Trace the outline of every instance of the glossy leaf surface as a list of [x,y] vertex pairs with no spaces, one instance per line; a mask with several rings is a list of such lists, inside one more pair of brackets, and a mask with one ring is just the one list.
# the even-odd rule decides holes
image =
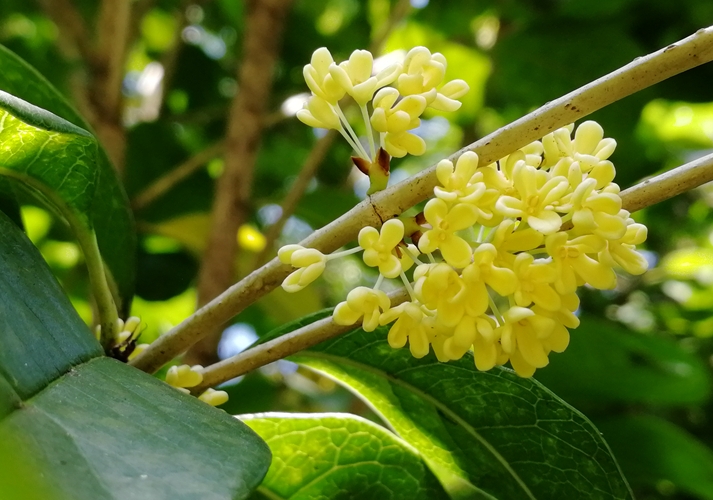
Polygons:
[[[393,350],[386,342],[386,328],[380,328],[371,333],[356,330],[291,358],[295,361],[337,380],[362,398],[405,440],[420,451],[446,488],[454,497],[519,499],[546,498],[631,498],[631,493],[611,452],[597,430],[589,420],[533,379],[522,379],[509,370],[501,368],[485,372],[477,371],[469,354],[457,362],[439,363],[432,354],[420,360],[414,359],[407,349]],[[323,316],[323,312],[289,326],[281,331],[290,331],[304,323]]]
[[[264,442],[243,424],[223,412],[179,392],[153,377],[112,359],[101,356],[101,348],[74,310],[34,246],[8,218],[0,214],[0,346],[0,441],[4,450],[25,450],[24,460],[16,468],[35,472],[53,492],[53,497],[85,500],[137,498],[146,499],[220,499],[245,498],[258,484],[269,467],[270,454]],[[0,499],[24,486],[0,480]]]
[[[26,114],[21,113],[23,122],[28,126],[56,132],[58,125],[64,131],[58,120],[41,111],[45,110],[85,131],[81,134],[73,129],[72,149],[66,150],[66,159],[54,165],[53,170],[45,174],[59,180],[55,184],[50,184],[50,189],[67,191],[67,197],[63,197],[64,201],[76,206],[96,230],[99,248],[115,282],[122,302],[121,308],[127,311],[134,291],[135,273],[135,253],[136,239],[133,218],[123,189],[105,152],[88,133],[89,126],[68,103],[64,97],[38,72],[6,48],[0,45],[0,89],[42,110],[38,111],[29,107]],[[86,164],[84,186],[79,177],[79,171],[72,159],[78,164]],[[0,163],[3,167],[8,158],[8,146],[0,145],[3,151],[0,157]],[[17,109],[3,101],[1,107],[18,117]],[[83,152],[90,150],[93,157],[90,162]],[[75,180],[64,180],[65,174],[71,174]],[[24,150],[22,154],[32,155],[32,151]],[[10,161],[18,160],[10,155]],[[72,166],[71,171],[67,171],[68,165]]]
[[321,498],[340,498],[340,493],[349,492],[349,499],[363,499],[388,498],[392,500],[424,500],[449,498],[435,477],[415,451],[406,443],[382,427],[351,414],[310,414],[268,413],[242,417],[244,422],[266,440],[273,454],[273,463],[258,491],[268,498],[281,498],[295,500]]

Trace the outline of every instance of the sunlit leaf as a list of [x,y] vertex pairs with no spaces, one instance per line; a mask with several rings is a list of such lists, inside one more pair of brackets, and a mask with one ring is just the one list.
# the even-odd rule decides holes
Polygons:
[[[128,309],[134,288],[135,272],[135,235],[132,216],[129,210],[127,198],[105,153],[87,131],[87,124],[47,80],[9,50],[0,45],[0,89],[39,108],[51,112],[75,126],[71,131],[56,118],[50,118],[33,108],[26,108],[26,113],[18,115],[16,106],[7,107],[7,101],[3,101],[3,109],[23,121],[24,125],[38,130],[35,140],[40,141],[41,129],[73,135],[71,148],[66,150],[67,157],[53,173],[58,181],[57,188],[69,191],[69,197],[65,201],[82,209],[87,221],[91,222],[95,230],[99,248],[117,287],[122,309]],[[84,190],[77,175],[82,173],[74,168],[74,160],[78,165],[86,164],[87,168]],[[68,187],[63,179],[63,174],[73,174],[75,181]],[[92,154],[92,164],[86,156],[70,157],[74,154]],[[23,154],[33,155],[28,149]],[[72,166],[71,171],[62,170]],[[77,131],[84,128],[83,133]]]
[[265,498],[288,498],[292,500],[323,498],[338,498],[348,491],[348,498],[369,500],[382,498],[410,500],[445,499],[449,498],[435,477],[411,447],[386,429],[354,415],[333,413],[322,414],[267,413],[240,417],[244,422],[266,440],[273,455],[273,463],[258,491],[265,494]]
[[[589,420],[533,379],[523,379],[503,367],[482,373],[476,370],[471,354],[456,362],[441,363],[431,354],[420,360],[413,358],[407,349],[392,349],[386,341],[387,328],[382,327],[370,333],[356,330],[296,355],[291,359],[337,380],[367,402],[397,434],[421,452],[429,466],[452,495],[459,498],[594,498],[598,499],[631,498],[631,493],[607,445]],[[268,337],[292,330],[325,314],[322,312],[281,329]]]

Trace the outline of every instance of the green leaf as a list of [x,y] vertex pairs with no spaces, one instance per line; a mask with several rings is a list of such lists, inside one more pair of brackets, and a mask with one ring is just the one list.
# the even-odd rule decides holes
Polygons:
[[[269,467],[270,453],[264,442],[246,426],[225,413],[177,391],[157,379],[115,360],[102,356],[101,347],[77,315],[35,247],[7,217],[0,215],[0,407],[0,463],[5,463],[11,450],[24,450],[19,469],[36,473],[51,489],[53,498],[84,500],[139,498],[143,499],[246,498],[259,483]],[[0,498],[19,498],[14,494],[26,487],[0,477]]]
[[346,491],[350,499],[430,500],[448,497],[436,478],[422,461],[420,456],[406,443],[384,428],[357,416],[346,414],[308,414],[268,413],[241,417],[244,422],[266,440],[273,454],[274,461],[258,491],[270,499],[283,498],[292,500],[322,498],[340,498]]
[[0,309],[0,374],[11,383],[12,388],[23,400],[31,397],[74,365],[79,364],[100,355],[102,351],[97,341],[89,332],[87,327],[79,317],[49,269],[30,243],[8,219],[0,214]]
[[97,161],[97,145],[95,139],[86,131],[55,115],[0,90],[0,172],[18,180],[36,190],[64,212],[65,207],[85,228],[93,228],[89,213],[94,199],[97,173],[95,166]]
[[672,339],[633,332],[616,323],[591,316],[584,316],[579,328],[571,332],[570,344],[564,353],[551,357],[550,365],[536,374],[538,380],[569,402],[583,409],[589,404],[600,408],[602,404],[627,402],[654,405],[679,405],[698,404],[707,400],[711,393],[711,382],[708,369],[702,360],[683,349]]
[[655,488],[667,490],[670,496],[676,489],[700,499],[713,500],[713,451],[675,425],[657,417],[640,415],[613,418],[600,422],[599,427],[610,444],[628,478],[634,486]]
[[[75,183],[77,201],[70,195],[68,201],[84,204],[86,219],[93,222],[101,255],[108,267],[118,292],[120,309],[126,316],[134,290],[135,272],[135,253],[136,239],[133,219],[125,193],[104,150],[95,145],[94,157],[84,191]],[[0,45],[0,89],[41,109],[52,113],[81,129],[89,130],[89,126],[69,104],[66,100],[43,76],[4,46]],[[55,117],[43,125],[43,116],[36,116],[33,109],[26,118],[36,128],[54,130],[58,122]],[[82,146],[92,136],[62,126],[61,131],[73,130],[72,134],[87,139],[77,139]],[[12,110],[3,104],[2,108],[17,116],[17,109]],[[86,204],[87,193],[93,191],[90,203]],[[65,181],[60,187],[69,189]],[[86,152],[88,146],[83,146]],[[62,170],[59,174],[67,173]]]
[[[509,370],[500,368],[485,372],[476,371],[471,354],[456,362],[439,363],[433,354],[417,361],[406,349],[393,350],[386,341],[387,329],[382,327],[371,333],[357,330],[292,357],[295,361],[337,380],[366,401],[397,434],[418,450],[452,496],[459,498],[500,498],[504,499],[565,498],[620,499],[631,498],[631,493],[611,452],[597,430],[589,420],[533,379],[522,379]],[[291,331],[295,325],[288,325],[281,332]]]

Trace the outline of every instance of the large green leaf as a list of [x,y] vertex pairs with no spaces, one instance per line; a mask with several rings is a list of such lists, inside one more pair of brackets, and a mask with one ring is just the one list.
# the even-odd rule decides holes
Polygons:
[[599,427],[609,441],[632,485],[653,489],[668,485],[668,490],[677,489],[699,499],[713,500],[713,451],[675,425],[657,417],[640,415],[613,418],[600,422]]
[[675,340],[633,332],[616,323],[591,316],[584,316],[580,327],[572,332],[570,344],[564,353],[551,357],[550,365],[536,374],[538,380],[569,402],[582,409],[590,405],[600,407],[607,403],[642,403],[652,405],[680,405],[699,404],[707,400],[711,393],[711,382],[708,368],[701,359],[680,347]]
[[266,440],[273,454],[273,463],[258,491],[268,498],[298,500],[345,498],[370,500],[384,498],[392,500],[434,500],[448,497],[436,478],[425,465],[418,454],[409,445],[382,427],[356,416],[347,414],[308,414],[269,413],[240,417],[244,422]]
[[[487,372],[476,371],[471,354],[456,362],[441,363],[431,354],[420,360],[414,359],[407,349],[393,350],[386,341],[386,327],[370,333],[356,330],[296,355],[290,359],[335,379],[366,400],[395,432],[419,451],[452,496],[464,498],[539,499],[550,498],[631,499],[631,492],[608,446],[590,421],[535,380],[520,378],[509,370],[500,367]],[[269,338],[326,315],[322,312],[281,329]]]
[[[54,498],[89,500],[134,498],[148,499],[217,499],[246,498],[259,483],[269,466],[270,454],[264,442],[246,426],[223,412],[179,392],[153,377],[102,355],[101,347],[76,313],[34,246],[9,219],[0,213],[0,388],[0,464],[8,461],[11,450],[25,450],[19,466],[24,472],[32,471],[52,488]],[[11,498],[22,487],[0,476],[0,498]]]
[[[81,183],[74,168],[69,172],[65,170],[71,157],[53,166],[56,178],[60,179],[60,186],[55,186],[71,192],[66,202],[81,203],[87,220],[93,223],[102,257],[106,263],[116,286],[123,314],[128,312],[134,289],[135,273],[135,228],[126,195],[103,148],[93,145],[93,160],[90,165],[87,158],[79,156],[74,159],[79,163],[86,162],[88,167],[85,187],[81,190]],[[89,126],[68,103],[64,97],[40,74],[8,49],[0,45],[0,89],[39,108],[46,110],[82,129],[89,130]],[[59,121],[32,109],[20,117],[31,127],[56,131]],[[83,145],[92,137],[85,132],[81,134],[74,128],[72,134],[85,138],[77,141]],[[75,184],[61,180],[66,173],[75,174]],[[17,109],[9,109],[3,103],[2,108],[19,118]],[[79,152],[68,147],[67,155]],[[5,161],[7,154],[3,154],[0,161]],[[88,146],[84,146],[84,152],[88,151]],[[65,132],[66,128],[62,127],[61,131]]]
[[87,228],[92,228],[90,212],[94,198],[97,174],[97,142],[88,132],[49,112],[0,90],[0,172],[16,179],[36,190],[70,217],[76,218],[78,223]]

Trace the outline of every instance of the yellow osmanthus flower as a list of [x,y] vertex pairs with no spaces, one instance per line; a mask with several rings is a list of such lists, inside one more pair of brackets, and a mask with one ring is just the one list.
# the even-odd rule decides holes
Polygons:
[[623,237],[617,240],[611,240],[607,241],[607,248],[601,251],[599,255],[600,261],[609,263],[611,265],[617,265],[630,274],[635,275],[643,274],[648,269],[648,263],[644,256],[636,251],[636,245],[642,244],[646,240],[647,234],[647,228],[643,224],[635,223],[632,219],[628,219],[625,233]]
[[[313,95],[296,115],[298,119],[309,126],[337,130],[356,152],[355,163],[363,173],[369,176],[371,184],[369,194],[386,188],[389,172],[389,156],[422,155],[426,149],[425,141],[417,134],[409,132],[420,125],[420,117],[427,107],[443,111],[455,111],[462,105],[458,100],[469,91],[469,87],[464,80],[454,80],[444,84],[446,60],[442,54],[432,54],[426,47],[416,47],[408,53],[403,63],[396,63],[374,74],[374,59],[372,54],[365,50],[355,50],[346,61],[336,63],[328,49],[320,48],[314,52],[310,63],[304,67],[303,76]],[[358,106],[366,131],[366,145],[361,141],[341,107],[340,100],[348,94]],[[373,111],[370,117],[368,107],[370,101]]]
[[415,293],[421,302],[429,309],[437,311],[437,318],[439,323],[447,327],[454,327],[459,323],[467,308],[467,299],[466,286],[459,274],[449,265],[445,263],[425,264],[420,266],[414,271]]
[[411,154],[416,156],[421,155],[425,152],[426,146],[425,141],[420,137],[408,132],[420,125],[420,116],[426,108],[426,100],[418,95],[408,96],[396,102],[399,97],[398,90],[388,87],[380,90],[374,98],[373,103],[374,108],[370,122],[376,131],[382,134],[382,141],[384,149],[392,156],[401,158],[407,154]]
[[333,79],[360,105],[364,105],[372,99],[376,90],[393,82],[397,77],[401,69],[400,65],[392,65],[379,72],[376,76],[372,76],[373,60],[372,54],[366,50],[355,50],[348,60],[337,65],[333,63],[329,65],[329,72]]
[[424,215],[427,222],[431,225],[431,229],[425,231],[418,242],[419,250],[423,253],[431,253],[439,248],[446,262],[456,268],[462,268],[470,264],[472,248],[463,238],[454,233],[473,226],[477,220],[478,214],[474,207],[468,204],[461,203],[449,208],[446,202],[438,198],[429,201],[424,208]]
[[364,250],[363,257],[364,263],[371,267],[378,267],[381,274],[388,278],[395,278],[399,276],[402,271],[401,262],[399,258],[394,251],[396,247],[402,240],[404,236],[404,227],[402,222],[397,219],[391,219],[383,224],[380,232],[372,227],[366,227],[361,230],[358,237],[359,244]]
[[313,93],[328,103],[335,104],[344,96],[347,91],[335,81],[330,72],[330,68],[334,61],[329,50],[323,47],[314,52],[311,59],[311,63],[305,66],[303,71],[303,75],[308,86]]
[[541,245],[544,241],[544,235],[532,228],[523,228],[522,224],[509,219],[503,221],[493,230],[491,242],[498,252],[497,262],[512,266],[516,253],[532,251]]
[[562,330],[557,328],[557,322],[553,319],[538,313],[532,309],[516,306],[510,308],[504,315],[505,323],[499,327],[500,341],[503,351],[509,355],[509,360],[514,369],[520,376],[527,377],[532,376],[537,368],[542,368],[549,363],[548,355],[551,351],[560,352],[564,351],[569,341],[569,335],[563,336]]
[[400,348],[405,346],[408,341],[410,350],[413,356],[420,359],[429,353],[429,340],[424,323],[424,313],[421,307],[417,304],[410,302],[405,302],[383,313],[380,318],[380,324],[385,325],[394,322],[388,333],[387,339],[390,346],[394,348]]
[[333,316],[334,322],[340,325],[354,325],[359,319],[363,318],[362,328],[366,331],[373,331],[379,325],[379,321],[382,314],[390,309],[390,301],[386,294],[380,290],[375,290],[365,287],[357,287],[347,294],[347,300],[338,304],[334,310]]
[[465,203],[475,207],[479,222],[488,221],[493,218],[494,205],[501,192],[497,188],[489,187],[487,176],[494,171],[488,168],[478,169],[478,155],[473,152],[466,152],[458,158],[455,167],[450,160],[442,160],[437,164],[436,173],[441,185],[434,188],[434,193],[436,197],[452,204]]
[[557,311],[562,307],[560,295],[555,290],[553,286],[558,276],[556,268],[552,263],[544,259],[535,260],[531,254],[523,252],[516,256],[513,266],[516,277],[516,288],[513,295],[515,304],[521,307],[528,307],[533,303],[547,310]]
[[600,237],[593,235],[585,235],[569,240],[567,233],[561,232],[546,237],[546,247],[548,252],[557,268],[558,277],[555,283],[556,290],[561,294],[571,293],[575,291],[579,284],[587,283],[595,288],[603,290],[615,288],[616,282],[616,275],[610,266],[596,260],[592,255],[596,255],[605,248],[606,242]]
[[582,182],[572,194],[572,206],[571,211],[573,224],[578,233],[591,233],[607,239],[618,239],[624,236],[626,229],[626,221],[618,216],[621,209],[621,199],[618,193],[604,192],[599,193],[595,191],[596,183],[595,179],[588,178]]
[[496,322],[486,314],[475,317],[465,315],[455,328],[452,336],[444,341],[444,350],[451,360],[459,359],[472,348],[476,367],[482,371],[487,371],[495,366],[504,364],[508,359],[504,354],[500,345]]
[[209,388],[200,395],[198,399],[212,406],[219,406],[227,402],[229,399],[227,392],[221,390],[217,390]]
[[[442,160],[436,166],[437,187],[421,213],[398,220],[387,221],[380,230],[366,226],[359,234],[359,247],[328,255],[294,244],[280,249],[280,260],[297,268],[282,284],[289,291],[300,290],[322,273],[328,260],[363,250],[364,264],[380,269],[375,288],[357,287],[334,309],[334,322],[350,326],[361,320],[365,331],[391,324],[387,337],[390,347],[401,348],[408,343],[412,356],[422,358],[432,350],[442,363],[459,359],[471,351],[476,368],[484,371],[509,362],[518,375],[527,377],[548,364],[550,352],[562,352],[569,344],[569,329],[579,326],[577,287],[586,284],[598,289],[613,289],[616,285],[615,267],[636,275],[644,272],[649,264],[635,248],[646,240],[646,227],[635,222],[622,207],[619,186],[613,182],[616,171],[610,159],[617,145],[595,121],[585,121],[576,128],[570,124],[484,167],[475,152],[464,152],[456,161]],[[443,55],[418,46],[408,52],[402,64],[373,75],[373,57],[367,51],[355,51],[348,60],[336,65],[327,49],[319,49],[305,68],[305,78],[314,95],[297,117],[309,125],[337,129],[356,151],[355,165],[371,179],[370,193],[386,187],[391,156],[423,155],[427,144],[415,133],[425,108],[454,111],[468,87],[464,81],[445,82],[446,61]],[[348,93],[358,104],[367,133],[368,150],[363,146],[340,108],[339,100]],[[380,288],[384,278],[401,278],[411,299],[391,309],[389,299]],[[404,272],[415,264],[411,283]],[[373,112],[369,115],[367,104],[371,100]]]
[[597,164],[608,159],[616,148],[616,140],[609,138],[603,138],[603,128],[595,121],[585,121],[576,129],[574,141],[571,137],[572,127],[564,127],[542,138],[542,142],[544,153],[543,167],[554,167],[563,159],[570,159],[565,162],[577,161],[582,163],[582,171],[587,172]]
[[323,98],[318,96],[312,96],[308,101],[305,108],[298,111],[296,115],[298,119],[310,127],[340,130],[341,125],[340,120],[333,106]]
[[199,365],[190,366],[185,364],[183,365],[170,367],[165,378],[166,383],[187,394],[190,392],[186,388],[198,386],[203,380],[203,367]]
[[285,264],[290,264],[298,269],[287,277],[284,281],[282,285],[285,290],[289,292],[296,292],[301,290],[318,278],[324,271],[327,260],[326,256],[321,252],[315,249],[305,248],[299,245],[288,245],[281,248],[278,253],[279,260]]
[[552,234],[558,231],[562,224],[561,216],[554,209],[552,204],[560,200],[566,193],[569,188],[569,183],[565,177],[558,176],[549,179],[541,174],[545,172],[524,164],[515,168],[513,175],[514,186],[518,193],[519,197],[509,196],[501,196],[496,203],[496,209],[504,216],[514,218],[520,218],[525,221],[534,229],[544,234]]
[[461,104],[457,100],[468,92],[469,88],[466,82],[462,80],[454,80],[437,89],[444,80],[447,63],[445,57],[439,53],[432,54],[426,47],[415,47],[408,52],[404,62],[403,73],[398,76],[397,85],[398,90],[404,95],[422,95],[430,107],[442,111],[453,111],[458,110]]

